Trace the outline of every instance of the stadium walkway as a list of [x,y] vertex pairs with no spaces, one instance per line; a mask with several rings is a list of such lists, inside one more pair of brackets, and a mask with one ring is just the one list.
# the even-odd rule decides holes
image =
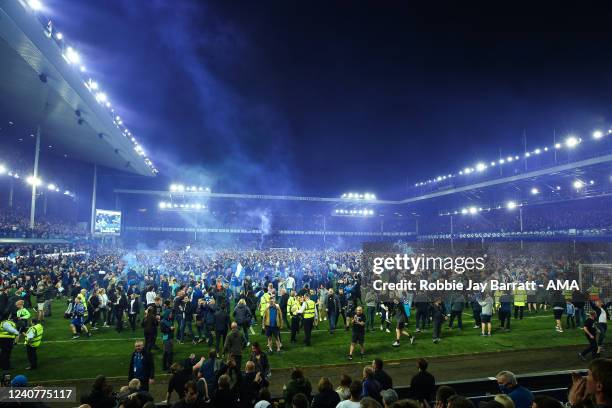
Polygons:
[[[526,350],[506,351],[487,353],[479,353],[440,357],[432,356],[424,356],[429,362],[429,370],[435,377],[438,383],[442,382],[485,378],[492,377],[498,372],[505,369],[513,371],[517,375],[542,373],[569,370],[584,369],[587,365],[578,358],[577,354],[584,346],[565,346],[552,348],[537,348]],[[366,364],[370,364],[375,355],[366,355],[366,361],[360,361],[358,357],[350,364],[331,366],[313,366],[304,369],[305,374],[310,380],[315,391],[320,377],[325,376],[329,377],[335,387],[339,382],[340,376],[345,373],[354,378],[361,378],[361,371]],[[409,385],[411,377],[417,372],[416,365],[417,358],[392,361],[385,361],[385,369],[394,380],[394,386],[405,386]],[[290,375],[290,369],[273,369],[271,389],[273,396],[282,396],[282,389]],[[157,403],[165,398],[168,376],[160,375],[151,389]],[[71,381],[70,385],[77,387],[78,399],[82,393],[88,393],[93,380],[88,379],[81,381]],[[111,378],[109,381],[117,392],[122,385],[126,385],[127,380]],[[44,382],[49,386],[66,386],[66,382]],[[176,394],[172,399],[176,402]],[[441,342],[440,347],[445,347]],[[75,406],[72,404],[64,406]]]

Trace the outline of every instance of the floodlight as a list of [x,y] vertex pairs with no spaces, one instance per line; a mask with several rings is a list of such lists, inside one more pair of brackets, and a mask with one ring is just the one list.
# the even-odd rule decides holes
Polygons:
[[470,207],[468,211],[469,211],[470,214],[476,214],[478,210],[477,209],[476,207]]
[[561,186],[558,185],[554,188],[558,191],[561,190]]
[[69,63],[74,64],[78,64],[80,61],[80,57],[78,53],[71,47],[67,47],[65,56]]
[[71,194],[69,190],[65,190],[63,194],[66,195],[70,195]]
[[49,185],[47,186],[49,190],[55,190],[56,188],[56,186],[54,184],[50,183],[51,184],[47,184]]
[[107,99],[108,99],[106,94],[102,92],[97,92],[99,93],[96,93],[95,97],[97,101],[103,103],[107,101]]
[[465,208],[464,207],[461,211],[462,214],[467,214],[468,212],[469,211]]
[[512,156],[508,156],[506,160],[509,162],[512,162],[513,161],[513,157]]
[[525,157],[530,157],[531,153],[530,155],[530,152],[526,152],[525,155]]
[[594,180],[590,180],[589,183],[591,185],[595,184],[594,183]]
[[182,192],[185,190],[185,186],[181,184],[178,184],[177,187],[177,191]]
[[86,73],[86,67],[83,65],[81,65],[79,69],[80,69],[80,71],[84,73],[85,71]]
[[539,192],[538,188],[534,187],[530,190],[530,191],[532,195],[537,195]]
[[568,148],[572,148],[576,146],[579,142],[579,141],[576,137],[572,136],[571,136],[566,139],[565,143]]
[[162,201],[162,202],[159,203],[159,208],[161,209],[165,209],[166,207],[166,203]]
[[603,132],[599,130],[595,130],[597,131],[593,132],[593,138],[596,139],[601,139],[603,136]]
[[476,168],[477,171],[481,172],[485,170],[487,166],[484,163],[480,162],[481,163],[477,163]]
[[42,184],[42,180],[33,176],[28,176],[26,180],[27,183],[31,185],[38,186],[39,186]]
[[63,33],[59,32],[57,33],[56,34],[56,39],[58,40],[62,40],[63,38]]
[[175,184],[171,184],[169,188],[171,192],[172,191],[176,191],[177,189],[177,185]]
[[30,7],[31,8],[36,11],[40,10],[44,7],[43,6],[40,0],[28,0],[28,4]]
[[573,187],[578,190],[582,188],[584,185],[584,184],[581,180],[577,180],[573,182]]
[[505,162],[505,160],[504,159],[500,159],[499,162],[499,164],[504,164]]
[[7,171],[6,167],[5,166],[0,164],[0,175],[2,175],[6,173]]
[[539,155],[541,152],[542,151],[538,148],[534,150],[534,153],[537,155]]
[[561,148],[561,144],[559,143],[557,143],[554,145],[555,149],[559,149]]

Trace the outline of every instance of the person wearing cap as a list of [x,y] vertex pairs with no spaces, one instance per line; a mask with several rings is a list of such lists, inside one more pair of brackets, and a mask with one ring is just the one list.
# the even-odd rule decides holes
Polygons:
[[5,313],[2,320],[0,324],[0,369],[6,371],[10,369],[10,358],[15,339],[19,334],[16,325],[13,321],[8,318],[8,314]]
[[501,392],[508,395],[513,401],[516,408],[530,408],[533,401],[533,395],[531,391],[524,387],[518,384],[516,377],[511,371],[501,371],[496,376],[498,386]]
[[27,331],[25,335],[25,341],[24,343],[26,348],[27,356],[30,366],[25,368],[26,370],[35,369],[37,368],[37,351],[42,341],[43,332],[44,330],[42,324],[39,322],[35,322]]
[[398,401],[399,397],[395,390],[391,388],[379,392],[382,398],[384,408],[389,408],[394,402]]

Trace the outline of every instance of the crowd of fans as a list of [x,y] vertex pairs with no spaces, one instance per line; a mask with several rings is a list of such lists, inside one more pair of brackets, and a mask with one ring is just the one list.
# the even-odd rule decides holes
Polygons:
[[76,238],[82,238],[86,236],[86,230],[82,224],[67,222],[62,219],[51,217],[42,217],[37,215],[36,222],[34,228],[30,228],[29,223],[29,216],[22,211],[3,209],[0,212],[0,237],[21,238],[60,239],[67,239],[72,240]]

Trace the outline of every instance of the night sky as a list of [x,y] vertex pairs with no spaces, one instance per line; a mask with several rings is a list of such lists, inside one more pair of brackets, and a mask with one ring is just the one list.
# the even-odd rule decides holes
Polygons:
[[418,8],[391,1],[352,2],[236,1],[90,1],[46,0],[47,10],[70,43],[76,44],[90,72],[102,84],[127,126],[135,133],[162,174],[147,184],[164,188],[169,181],[207,183],[219,192],[284,193],[335,196],[347,191],[372,191],[385,198],[405,197],[407,184],[497,157],[500,152],[521,152],[524,132],[530,146],[551,143],[553,132],[586,134],[599,126],[609,126],[612,103],[612,39],[608,9],[488,9],[483,6],[462,7],[439,4],[435,9]]

